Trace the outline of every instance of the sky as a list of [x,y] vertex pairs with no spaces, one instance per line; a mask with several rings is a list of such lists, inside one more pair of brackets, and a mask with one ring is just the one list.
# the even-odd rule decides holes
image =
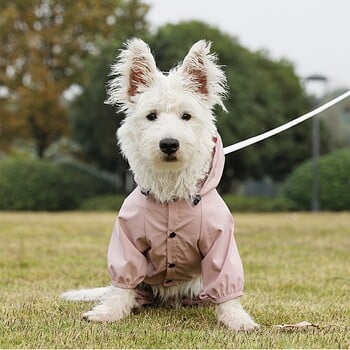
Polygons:
[[267,50],[271,58],[275,59],[286,58],[295,65],[297,74],[302,78],[317,74],[327,78],[327,84],[318,83],[308,87],[315,93],[319,90],[343,87],[350,88],[350,0],[174,0],[145,0],[151,7],[148,18],[154,29],[166,23],[176,23],[180,21],[194,19],[206,22],[237,38],[242,45],[254,51],[259,50]]

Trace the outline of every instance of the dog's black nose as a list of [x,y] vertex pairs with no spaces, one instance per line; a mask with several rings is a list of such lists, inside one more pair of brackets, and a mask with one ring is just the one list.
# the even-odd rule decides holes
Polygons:
[[168,155],[175,153],[179,148],[180,145],[178,140],[177,139],[169,138],[165,138],[160,141],[159,146],[162,152]]

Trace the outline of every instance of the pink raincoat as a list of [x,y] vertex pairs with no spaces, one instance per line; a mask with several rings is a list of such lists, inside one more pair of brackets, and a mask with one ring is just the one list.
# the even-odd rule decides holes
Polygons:
[[216,188],[221,178],[225,159],[221,140],[218,135],[216,143],[211,170],[201,189],[200,194],[192,201],[180,200],[163,204],[156,201],[151,194],[145,193],[139,186],[126,198],[119,213],[119,217],[114,227],[108,251],[108,265],[113,285],[117,287],[137,289],[140,284],[170,286],[201,276],[203,281],[203,290],[199,296],[200,300],[220,303],[242,295],[243,291],[243,270],[242,265],[233,234],[233,218],[227,206],[217,192]]

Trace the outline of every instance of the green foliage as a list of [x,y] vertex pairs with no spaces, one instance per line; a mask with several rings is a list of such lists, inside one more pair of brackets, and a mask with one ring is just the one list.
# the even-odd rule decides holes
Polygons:
[[[350,210],[350,194],[349,190],[350,186],[350,149],[344,149],[321,157],[319,162],[320,180],[320,206],[322,210]],[[299,210],[308,210],[310,207],[312,192],[312,187],[313,165],[311,159],[297,167],[287,179],[283,191],[285,196],[294,202]]]
[[52,210],[69,209],[73,208],[76,204],[72,197],[71,193],[72,189],[56,166],[47,162],[34,160],[5,160],[0,162],[0,209],[13,210]]
[[99,176],[98,171],[90,172],[85,169],[80,167],[79,164],[72,161],[68,162],[57,163],[57,165],[61,172],[62,176],[66,177],[67,181],[74,186],[75,195],[80,201],[93,196],[109,193],[116,193],[116,186],[115,182],[112,182],[103,178],[104,177]]
[[125,198],[125,196],[121,195],[98,195],[100,196],[96,196],[89,198],[82,202],[79,209],[81,210],[88,211],[119,211],[120,208]]
[[50,211],[61,210],[67,210],[77,208],[82,200],[90,196],[100,193],[113,192],[114,189],[112,185],[101,180],[68,164],[56,165],[47,161],[33,160],[6,159],[0,161],[0,210],[46,210]]
[[228,194],[223,196],[225,202],[229,208],[231,212],[235,213],[236,212],[278,212],[294,210],[295,206],[293,202],[285,198],[279,197],[268,197],[246,196],[241,196]]
[[100,49],[100,54],[92,57],[85,61],[85,69],[89,74],[83,85],[83,93],[69,106],[69,116],[71,129],[73,138],[82,146],[84,158],[102,168],[117,173],[122,180],[128,168],[125,161],[119,153],[115,133],[121,121],[123,115],[116,112],[114,108],[104,104],[106,97],[106,84],[109,78],[110,68],[123,44],[128,38],[134,36],[141,37],[148,32],[148,24],[146,21],[146,16],[149,6],[140,0],[130,0],[125,2],[125,6],[123,9],[123,16],[119,19],[124,21],[121,25],[122,30],[117,32],[113,39],[103,45]]
[[101,55],[90,60],[86,63],[87,69],[91,72],[89,81],[84,87],[84,92],[71,104],[69,112],[70,122],[73,138],[80,144],[86,159],[105,169],[112,171],[117,171],[121,175],[126,171],[127,167],[125,162],[119,154],[115,132],[122,118],[121,114],[115,112],[113,108],[105,104],[106,94],[105,86],[112,62],[118,52],[118,48],[121,48],[121,44],[115,43],[115,48],[104,48]]

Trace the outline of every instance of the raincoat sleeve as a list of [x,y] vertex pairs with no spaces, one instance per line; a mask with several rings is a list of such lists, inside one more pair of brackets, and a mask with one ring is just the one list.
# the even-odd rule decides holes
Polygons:
[[211,205],[203,208],[203,217],[202,230],[199,244],[199,248],[203,257],[201,264],[203,283],[203,292],[200,297],[205,300],[209,300],[215,303],[221,303],[240,296],[243,294],[244,278],[242,263],[240,257],[236,244],[234,236],[234,224],[232,215],[224,202],[215,190],[215,197],[209,199]]
[[146,241],[143,237],[143,211],[138,209],[129,199],[129,202],[124,202],[123,206],[120,211],[119,216],[113,230],[108,250],[107,258],[108,262],[108,269],[114,286],[122,288],[130,289],[134,288],[143,281],[147,273],[148,267],[148,263],[146,258],[143,253],[148,249]]

